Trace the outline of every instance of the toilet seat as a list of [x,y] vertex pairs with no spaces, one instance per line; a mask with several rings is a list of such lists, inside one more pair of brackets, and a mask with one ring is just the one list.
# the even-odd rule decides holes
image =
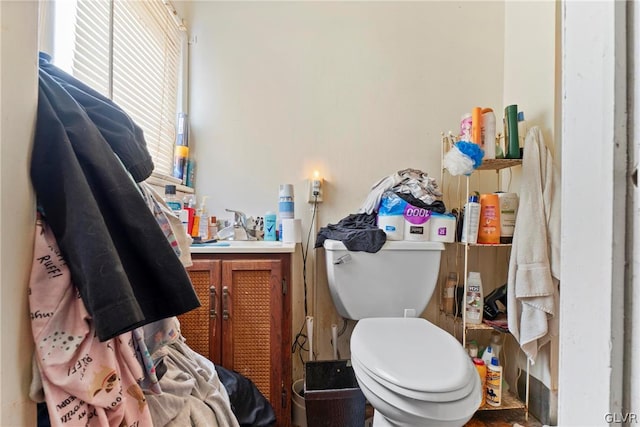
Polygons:
[[397,386],[416,396],[424,394],[428,397],[432,394],[444,397],[448,393],[447,400],[458,399],[468,394],[472,367],[468,356],[460,344],[453,336],[422,318],[369,318],[358,321],[351,336],[351,355],[375,377],[386,383]]
[[[474,386],[473,378],[470,374],[468,383],[457,391],[435,393],[425,392],[421,392],[405,388],[400,385],[394,384],[378,376],[360,361],[357,356],[351,355],[352,364],[357,365],[369,376],[375,381],[380,384],[399,395],[422,401],[435,402],[448,402],[460,399],[466,397],[472,390]],[[468,367],[473,368],[471,364]]]
[[386,416],[393,414],[392,418],[396,422],[400,421],[415,426],[428,424],[428,422],[442,421],[455,421],[468,414],[473,414],[481,402],[481,384],[477,375],[470,377],[471,388],[469,393],[461,399],[450,401],[435,401],[411,399],[398,394],[382,385],[363,371],[361,366],[352,359],[352,363],[360,387],[367,398],[374,407]]

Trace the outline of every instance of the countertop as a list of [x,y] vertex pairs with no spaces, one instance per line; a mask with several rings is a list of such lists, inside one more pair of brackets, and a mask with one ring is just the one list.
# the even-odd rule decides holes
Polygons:
[[222,253],[294,253],[296,248],[296,243],[285,243],[278,241],[264,241],[220,241],[215,243],[195,245],[190,246],[191,254]]

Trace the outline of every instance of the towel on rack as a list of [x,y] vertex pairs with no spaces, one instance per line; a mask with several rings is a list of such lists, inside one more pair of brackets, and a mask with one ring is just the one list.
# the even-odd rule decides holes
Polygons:
[[541,130],[537,126],[531,128],[526,135],[523,158],[519,208],[514,232],[507,284],[508,311],[508,323],[509,329],[531,362],[535,362],[539,349],[558,333],[558,290],[560,274],[560,224],[559,175],[555,169],[551,152],[545,145]]

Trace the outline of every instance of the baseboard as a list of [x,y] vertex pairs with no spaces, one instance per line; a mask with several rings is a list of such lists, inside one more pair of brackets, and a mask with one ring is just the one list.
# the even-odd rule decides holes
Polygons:
[[[533,376],[529,376],[529,402],[528,407],[529,413],[542,423],[542,424],[552,426],[557,424],[557,392],[553,392],[542,382]],[[526,393],[526,375],[521,375],[518,380],[518,395],[524,400]]]

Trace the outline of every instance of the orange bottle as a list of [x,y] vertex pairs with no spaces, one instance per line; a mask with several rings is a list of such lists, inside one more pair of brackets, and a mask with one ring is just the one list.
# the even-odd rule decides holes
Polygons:
[[498,194],[482,194],[480,197],[480,216],[477,242],[481,244],[500,244],[500,204]]
[[484,148],[482,136],[482,107],[474,107],[472,110],[472,118],[471,137],[471,141],[481,147],[479,148]]
[[487,367],[482,359],[476,357],[472,359],[475,367],[477,370],[480,377],[482,386],[481,391],[482,398],[481,399],[480,407],[484,406],[486,402],[486,387]]

